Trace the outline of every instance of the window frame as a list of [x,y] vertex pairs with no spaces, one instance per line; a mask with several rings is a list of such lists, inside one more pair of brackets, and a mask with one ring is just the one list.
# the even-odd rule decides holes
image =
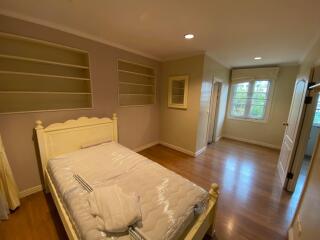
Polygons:
[[[228,102],[227,118],[231,120],[246,121],[252,122],[265,123],[269,121],[269,119],[271,108],[273,95],[274,89],[274,84],[275,86],[274,80],[270,79],[248,79],[247,81],[235,82],[230,84],[230,90]],[[253,88],[254,87],[250,87],[255,85],[253,84],[257,81],[268,81],[270,82],[267,101],[263,119],[256,118],[252,118],[248,117],[248,115],[242,117],[232,116],[231,112],[232,108],[232,101],[234,94],[233,86],[237,84],[239,84],[249,82],[249,88],[248,92],[249,92],[251,88],[251,93]]]

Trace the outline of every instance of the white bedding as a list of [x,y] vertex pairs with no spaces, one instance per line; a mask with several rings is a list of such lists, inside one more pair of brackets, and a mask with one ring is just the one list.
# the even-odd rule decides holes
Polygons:
[[98,225],[96,220],[90,212],[88,200],[88,194],[77,181],[73,178],[73,174],[81,174],[90,184],[93,188],[101,186],[110,186],[116,184],[125,192],[129,194],[135,193],[140,196],[142,219],[139,229],[150,239],[154,240],[163,239],[177,239],[194,219],[194,207],[204,205],[208,200],[208,193],[204,190],[191,182],[156,163],[114,142],[102,144],[101,145],[80,150],[51,159],[48,164],[48,171],[58,192],[58,193],[76,226],[79,237],[86,240],[97,239],[129,239],[128,235],[124,234],[118,235],[110,235],[98,230]]

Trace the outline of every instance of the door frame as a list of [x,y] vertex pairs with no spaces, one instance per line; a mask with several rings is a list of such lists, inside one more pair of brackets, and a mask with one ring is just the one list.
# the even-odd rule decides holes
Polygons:
[[222,85],[223,84],[222,81],[217,80],[215,83],[219,84],[217,85],[218,87],[216,108],[215,107],[216,114],[215,112],[214,122],[213,137],[213,141],[216,142],[218,141],[217,136],[218,138],[217,134],[217,130],[218,120],[220,109],[220,101],[221,97]]
[[[210,131],[211,121],[215,121],[213,123],[213,128],[212,140],[210,143],[218,141],[217,140],[216,132],[217,124],[217,120],[219,115],[220,105],[221,93],[223,82],[223,81],[217,78],[213,77],[211,91],[210,98],[210,102],[208,114],[208,120],[206,138],[206,144],[208,144],[209,143],[209,139]],[[218,87],[217,97],[215,102],[213,101],[214,87],[216,83]],[[213,104],[215,104],[215,112],[214,119],[212,119]]]
[[[289,167],[289,170],[293,175],[292,179],[287,179],[287,182],[285,186],[286,190],[293,192],[295,188],[300,172],[303,162],[305,153],[313,122],[313,119],[317,104],[318,95],[312,96],[312,100],[311,104],[305,104],[304,115],[301,122],[301,126],[299,134],[297,141],[297,146],[292,160]],[[309,79],[309,83],[311,82],[320,83],[320,66],[317,67],[317,69],[312,69],[310,73]],[[309,89],[306,96],[310,96],[311,92]]]

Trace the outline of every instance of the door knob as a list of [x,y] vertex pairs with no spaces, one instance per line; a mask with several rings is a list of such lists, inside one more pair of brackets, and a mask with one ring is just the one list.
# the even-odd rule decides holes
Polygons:
[[288,126],[289,124],[287,122],[283,122],[283,126]]

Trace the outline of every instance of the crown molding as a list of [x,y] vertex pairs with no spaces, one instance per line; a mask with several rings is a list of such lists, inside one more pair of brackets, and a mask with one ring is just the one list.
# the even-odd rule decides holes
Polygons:
[[67,33],[80,37],[97,42],[111,46],[116,48],[130,52],[144,57],[158,61],[163,61],[162,59],[146,53],[125,46],[120,44],[109,41],[97,36],[90,34],[71,28],[57,24],[44,20],[43,20],[18,13],[7,10],[1,9],[0,11],[0,15],[2,15],[20,20],[40,25],[47,27]]

